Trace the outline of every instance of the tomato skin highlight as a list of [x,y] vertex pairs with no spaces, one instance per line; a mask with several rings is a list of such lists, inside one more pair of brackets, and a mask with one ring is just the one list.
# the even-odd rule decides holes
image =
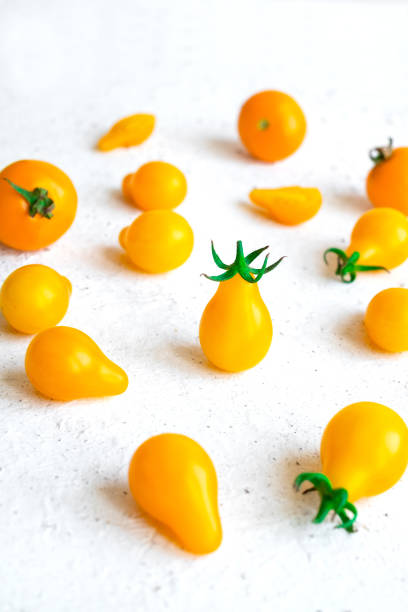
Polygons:
[[68,308],[72,287],[70,281],[51,268],[40,264],[30,264],[17,269],[9,275],[2,285],[0,292],[0,308],[4,316],[10,325],[18,331],[27,334],[33,334],[50,327],[57,325],[65,315]]
[[279,161],[293,154],[302,144],[306,131],[306,119],[300,107],[292,97],[282,92],[273,90],[267,90],[258,93],[249,98],[242,107],[238,119],[238,130],[242,143],[251,155],[258,159],[268,162],[274,162]]
[[364,321],[367,332],[372,342],[382,349],[389,352],[400,352],[408,350],[408,289],[404,288],[390,288],[380,292],[373,297],[367,308]]
[[396,412],[384,405],[372,402],[358,402],[345,407],[331,419],[323,434],[320,452],[323,471],[331,480],[333,487],[344,487],[348,492],[350,501],[355,501],[363,497],[375,496],[389,489],[400,480],[408,464],[408,429],[404,421]]
[[374,165],[368,174],[366,181],[366,190],[368,198],[374,207],[389,207],[394,208],[408,216],[408,147],[394,148],[389,158]]
[[99,397],[121,394],[128,388],[128,378],[125,372],[117,365],[107,358],[94,341],[85,333],[72,327],[59,326],[47,329],[41,332],[34,337],[29,345],[26,353],[25,364],[26,373],[33,386],[43,395],[51,399],[65,401],[82,398]]
[[136,206],[142,210],[173,209],[180,205],[187,193],[187,183],[184,175],[178,168],[171,164],[160,161],[153,161],[142,165],[135,173],[125,176],[122,185],[123,195]]
[[190,256],[193,248],[194,240],[193,232],[187,221],[180,215],[172,211],[162,210],[153,210],[143,213],[137,217],[130,226],[123,229],[119,236],[119,241],[133,263],[142,270],[149,273],[163,273],[181,266]]
[[[77,196],[75,188],[68,176],[60,169],[46,162],[34,160],[23,160],[11,164],[0,172],[0,242],[15,249],[25,251],[37,250],[50,245],[63,235],[69,228],[74,220],[77,208]],[[31,191],[39,187],[45,189],[55,205],[51,219],[37,214],[31,218],[27,200],[23,197],[4,179],[7,179],[26,190]]]
[[200,323],[199,336],[202,349],[209,361],[219,369],[230,372],[238,372],[254,367],[266,356],[272,342],[273,330],[271,317],[263,301],[257,284],[250,284],[237,275],[231,279],[220,283],[215,294],[204,310]]
[[222,539],[222,530],[218,507],[218,489],[216,473],[211,459],[199,444],[187,436],[171,433],[166,433],[149,438],[135,452],[129,465],[129,484],[132,495],[139,506],[149,515],[166,526],[172,531],[183,548],[191,553],[201,555],[213,552],[220,546]]

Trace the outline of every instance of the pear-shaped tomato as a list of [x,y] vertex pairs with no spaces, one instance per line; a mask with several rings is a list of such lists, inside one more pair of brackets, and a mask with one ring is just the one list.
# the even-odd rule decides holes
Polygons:
[[141,508],[152,517],[169,528],[186,550],[196,554],[206,554],[214,551],[221,545],[222,531],[218,508],[217,494],[217,479],[215,470],[211,459],[199,444],[187,436],[171,433],[167,433],[152,437],[146,441],[136,450],[129,467],[129,484],[132,495]]
[[364,497],[375,496],[389,489],[400,479],[408,464],[408,428],[404,421],[396,412],[384,405],[372,402],[358,402],[345,407],[332,418],[323,433],[320,451],[323,473],[301,473],[294,482],[297,489],[305,481],[312,483],[313,490],[318,490],[321,497],[321,504],[314,522],[321,523],[331,510],[338,514],[341,521],[339,526],[351,532],[357,515],[357,510],[352,502]]
[[245,257],[243,253],[242,242],[238,240],[236,259],[232,265],[224,265],[212,246],[213,259],[225,272],[218,276],[206,276],[210,279],[219,282],[217,291],[206,307],[201,318],[199,334],[202,349],[211,363],[222,370],[236,372],[251,368],[261,361],[268,352],[272,339],[273,331],[271,317],[261,297],[257,283],[263,275],[276,267],[284,258],[267,267],[267,256],[261,269],[250,268],[250,263],[268,247],[257,250]]
[[123,393],[128,385],[128,378],[125,372],[117,365],[107,358],[94,341],[87,335],[78,329],[62,326],[58,326],[43,331],[35,336],[28,347],[25,360],[26,373],[31,383],[41,394],[52,399],[67,401],[80,398],[109,396]]
[[391,208],[376,208],[365,213],[359,218],[352,232],[350,244],[346,251],[336,248],[327,249],[324,254],[324,259],[327,264],[327,253],[335,253],[338,258],[336,273],[343,282],[349,283],[354,281],[358,272],[381,270],[389,270],[398,266],[408,258],[408,219],[400,212]]

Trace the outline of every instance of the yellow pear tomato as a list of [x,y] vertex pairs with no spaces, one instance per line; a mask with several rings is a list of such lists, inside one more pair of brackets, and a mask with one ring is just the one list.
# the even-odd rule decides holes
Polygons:
[[82,398],[98,397],[121,394],[125,391],[128,385],[128,378],[125,372],[117,365],[107,358],[97,345],[88,335],[77,329],[69,327],[59,326],[47,329],[36,335],[29,345],[26,353],[25,364],[26,373],[31,383],[41,394],[52,399],[66,401]]
[[357,513],[353,502],[363,497],[375,496],[389,489],[401,478],[408,464],[408,428],[404,421],[396,412],[384,405],[372,402],[358,402],[345,407],[332,418],[323,433],[320,451],[322,466],[322,473],[301,473],[294,482],[297,489],[306,481],[312,483],[312,490],[317,490],[321,498],[321,504],[314,522],[321,523],[332,509],[339,517],[341,522],[338,526],[352,532]]
[[230,266],[221,261],[212,244],[212,253],[216,264],[225,271],[219,276],[205,276],[219,283],[217,291],[204,310],[200,323],[199,336],[202,349],[209,361],[222,370],[233,372],[245,370],[254,366],[262,360],[268,352],[272,339],[273,331],[271,317],[261,297],[257,283],[264,274],[272,270],[281,262],[283,258],[267,267],[267,256],[261,269],[255,269],[250,265],[268,246],[257,250],[244,257],[242,242],[238,240],[236,259]]
[[68,308],[72,287],[70,281],[50,267],[39,264],[31,264],[19,268],[10,274],[4,282],[0,292],[0,308],[5,318],[14,329],[26,334],[33,334],[45,329],[56,325],[62,320]]
[[251,202],[267,211],[274,220],[285,225],[296,225],[304,222],[316,215],[320,208],[322,203],[322,197],[320,192],[317,188],[293,186],[294,187],[287,187],[264,189],[253,189],[249,195]]
[[132,262],[140,269],[150,273],[162,273],[181,266],[189,257],[192,251],[194,241],[193,232],[187,221],[180,215],[172,211],[164,210],[153,210],[143,213],[137,217],[130,226],[123,229],[119,236],[119,241]]
[[338,258],[336,273],[343,282],[349,283],[354,281],[358,272],[382,270],[389,270],[398,266],[408,258],[408,219],[400,212],[391,208],[376,208],[365,213],[361,216],[353,228],[350,244],[346,251],[336,248],[327,249],[324,254],[324,259],[327,264],[327,253],[335,253]]
[[199,444],[187,436],[171,433],[166,433],[149,438],[136,451],[130,463],[129,472],[129,484],[132,495],[140,507],[149,515],[169,528],[184,549],[195,554],[207,554],[213,552],[220,546],[222,539],[222,529],[219,514],[217,497],[218,493],[216,472],[209,456]]
[[187,193],[187,183],[184,175],[175,165],[160,161],[152,161],[141,166],[135,173],[126,175],[123,181],[122,186],[123,193],[126,199],[130,201],[142,210],[169,209],[173,209],[180,205]]
[[367,308],[365,316],[365,324],[369,337],[376,345],[385,350],[391,352],[399,352],[408,350],[408,289],[404,288],[390,288],[380,292],[372,298]]

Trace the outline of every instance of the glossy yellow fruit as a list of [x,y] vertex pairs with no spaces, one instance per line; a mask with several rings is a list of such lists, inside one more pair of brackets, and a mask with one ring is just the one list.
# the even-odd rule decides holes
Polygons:
[[50,267],[39,264],[30,264],[17,269],[10,274],[4,282],[0,292],[0,308],[8,323],[16,330],[26,334],[33,334],[50,327],[57,325],[65,315],[68,308],[72,287],[70,281]]
[[123,229],[119,236],[119,243],[126,252],[133,263],[140,269],[150,273],[163,273],[181,266],[189,257],[192,251],[194,242],[193,231],[184,217],[172,211],[162,210],[153,210],[143,213],[137,217],[130,226]]
[[123,118],[113,125],[109,131],[99,140],[98,146],[99,150],[106,152],[121,147],[128,147],[138,145],[145,141],[149,137],[153,131],[155,123],[155,116],[148,114],[135,114],[128,117]]
[[75,328],[61,326],[50,328],[41,332],[33,338],[26,352],[25,365],[27,375],[31,383],[41,394],[52,399],[66,401],[82,398],[116,395],[124,392],[128,385],[128,377],[122,369],[106,357],[94,341],[86,334]]
[[406,215],[408,215],[408,147],[403,147],[393,148],[392,138],[387,146],[375,148],[370,151],[370,157],[375,164],[367,176],[366,185],[367,195],[374,207],[391,207],[399,210]]
[[216,263],[227,272],[209,279],[220,282],[217,291],[204,310],[200,323],[199,336],[202,349],[209,361],[218,368],[231,372],[237,372],[253,367],[263,359],[267,353],[271,344],[273,332],[271,317],[261,297],[257,283],[265,272],[271,271],[280,262],[282,258],[267,268],[265,259],[263,269],[250,268],[250,263],[265,249],[259,249],[244,258],[241,240],[237,244],[237,253],[235,262],[229,266],[223,264],[213,249],[213,256]]
[[126,175],[122,184],[123,193],[126,198],[139,208],[146,211],[150,210],[173,209],[180,205],[187,193],[187,183],[184,175],[175,165],[160,161],[152,161],[141,166],[135,173]]
[[132,495],[140,507],[148,514],[171,530],[184,549],[195,554],[205,554],[213,552],[220,546],[222,539],[222,530],[218,507],[217,477],[212,461],[202,447],[191,438],[178,434],[168,433],[155,436],[144,442],[134,454],[129,467],[129,484]]
[[365,316],[365,324],[369,337],[376,345],[385,350],[391,352],[399,352],[408,350],[408,289],[404,288],[390,288],[380,292],[372,298],[367,308]]
[[304,222],[316,215],[320,208],[322,203],[322,197],[320,191],[316,188],[309,188],[295,186],[288,187],[265,189],[253,189],[249,195],[251,202],[267,211],[275,221],[285,225],[296,225]]

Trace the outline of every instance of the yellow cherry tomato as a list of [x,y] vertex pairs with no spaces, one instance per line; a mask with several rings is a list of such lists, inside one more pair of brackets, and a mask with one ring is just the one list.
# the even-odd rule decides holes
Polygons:
[[207,554],[213,552],[220,546],[222,539],[222,531],[218,508],[216,473],[211,459],[200,445],[190,438],[179,434],[168,433],[155,436],[147,440],[136,450],[129,467],[129,484],[132,495],[140,507],[149,515],[171,530],[184,549],[195,554]]
[[0,292],[0,308],[8,323],[15,329],[23,333],[32,334],[56,325],[62,320],[68,308],[72,287],[70,281],[50,267],[39,264],[30,264],[17,269],[8,276],[3,285]]
[[321,207],[322,199],[320,191],[316,188],[306,188],[294,186],[290,187],[263,189],[253,189],[249,195],[250,200],[256,205],[267,211],[277,222],[287,225],[296,225],[304,222],[315,216]]
[[178,168],[171,164],[160,161],[154,161],[142,165],[135,173],[125,176],[122,185],[124,196],[139,208],[143,210],[166,209],[173,209],[181,204],[185,197],[187,192],[187,183],[184,175]]
[[125,372],[117,365],[107,358],[97,345],[88,335],[77,329],[69,327],[60,326],[46,329],[34,337],[27,349],[25,361],[25,367],[28,378],[32,384],[41,394],[52,399],[66,401],[82,398],[99,397],[123,393],[128,385],[128,378]]
[[210,279],[219,282],[217,291],[204,310],[200,323],[199,336],[203,352],[211,363],[222,370],[233,372],[245,370],[254,366],[262,360],[268,352],[272,339],[273,331],[271,317],[261,297],[257,283],[263,275],[276,267],[283,258],[267,267],[267,257],[261,269],[252,268],[249,264],[268,247],[260,249],[244,257],[242,242],[238,240],[236,260],[230,265],[223,264],[212,246],[213,257],[218,266],[225,271],[220,276],[206,276]]
[[378,208],[364,213],[357,222],[352,232],[350,244],[346,251],[336,248],[329,248],[324,254],[324,259],[327,264],[327,253],[335,253],[338,257],[338,262],[336,274],[340,276],[342,281],[349,283],[355,280],[357,272],[362,271],[389,270],[398,266],[408,258],[408,219],[400,212],[391,208]]
[[128,147],[138,145],[145,141],[150,136],[153,131],[155,123],[155,116],[148,114],[135,114],[128,117],[123,118],[113,125],[109,131],[99,140],[98,147],[100,151],[109,151],[121,147]]
[[385,350],[391,352],[399,352],[408,350],[408,289],[404,288],[390,288],[380,292],[372,298],[367,308],[365,316],[365,324],[369,337],[376,345]]
[[375,496],[389,489],[401,478],[408,464],[408,429],[404,421],[396,412],[384,405],[372,402],[358,402],[345,407],[332,418],[323,434],[320,451],[323,473],[304,473],[299,475],[294,483],[297,488],[305,481],[310,482],[321,496],[321,505],[314,522],[318,523],[322,522],[330,510],[334,510],[342,520],[340,526],[353,532],[353,524],[357,516],[357,511],[352,502],[364,497]]
[[392,139],[389,139],[388,146],[375,148],[370,151],[370,157],[375,164],[368,174],[366,182],[366,189],[368,197],[374,207],[393,207],[408,216],[408,147],[392,148]]
[[119,236],[119,241],[133,263],[139,268],[150,273],[162,273],[181,266],[189,257],[193,248],[194,239],[191,227],[183,217],[173,211],[159,210],[154,210],[143,213],[137,217],[130,226],[123,229]]

